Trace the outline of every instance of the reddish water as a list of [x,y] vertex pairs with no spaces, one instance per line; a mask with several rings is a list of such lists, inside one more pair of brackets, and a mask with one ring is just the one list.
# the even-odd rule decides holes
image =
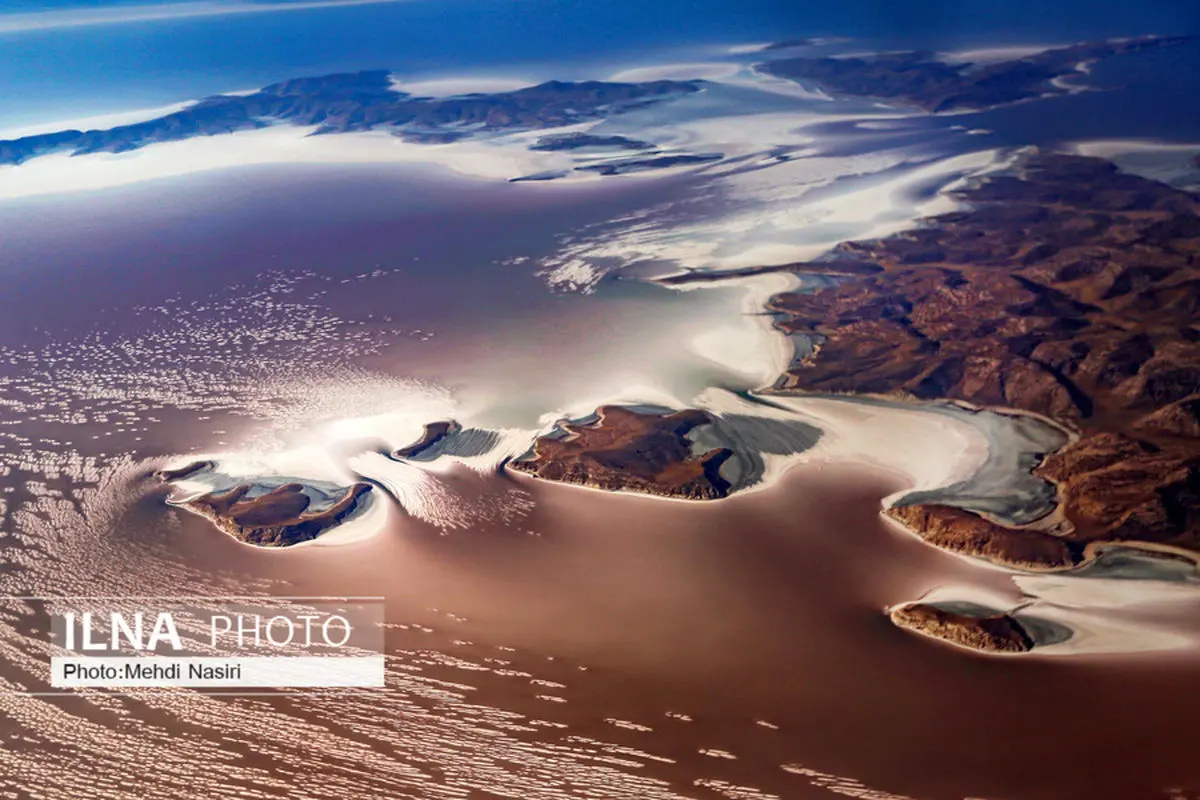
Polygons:
[[[139,458],[228,442],[280,422],[272,413],[304,399],[259,391],[280,375],[313,395],[320,378],[348,365],[452,382],[459,364],[509,411],[570,394],[594,372],[645,368],[685,338],[680,330],[729,303],[618,286],[591,297],[551,295],[524,269],[497,277],[496,259],[552,247],[552,233],[614,212],[631,198],[600,194],[570,212],[556,210],[552,195],[521,194],[530,204],[493,212],[494,195],[480,195],[442,230],[416,210],[361,220],[358,207],[291,205],[253,223],[203,213],[172,243],[143,238],[86,202],[4,210],[31,227],[2,258],[12,280],[26,292],[4,299],[6,422],[0,436],[5,532],[0,579],[7,594],[379,594],[387,597],[391,658],[387,691],[237,699],[154,692],[87,698],[28,697],[20,690],[44,679],[36,625],[3,608],[0,710],[0,795],[50,797],[541,798],[864,798],[1070,800],[1197,797],[1200,783],[1193,728],[1200,710],[1192,655],[997,659],[933,644],[892,627],[881,610],[951,580],[1004,584],[1008,578],[930,549],[879,522],[878,501],[902,484],[854,465],[798,466],[775,487],[713,504],[666,502],[456,471],[443,482],[462,510],[488,509],[518,497],[525,512],[446,532],[393,510],[389,528],[371,541],[340,547],[263,553],[240,545],[194,517],[165,509]],[[326,264],[338,282],[380,264],[405,270],[359,284],[279,283],[271,303],[304,299],[304,309],[250,305],[251,277],[282,253],[285,274]],[[381,377],[347,376],[346,404],[362,380],[376,399],[392,390]],[[680,362],[678,384],[708,379],[699,363]],[[313,234],[285,242],[275,234],[308,220]],[[510,395],[534,380],[546,388],[536,400]],[[443,258],[436,269],[413,267],[412,255]],[[404,329],[385,350],[374,347],[392,326]],[[217,324],[238,334],[220,342],[206,332]],[[130,310],[142,302],[162,308],[138,316]],[[55,289],[46,275],[71,275]],[[407,333],[435,329],[432,341]]]

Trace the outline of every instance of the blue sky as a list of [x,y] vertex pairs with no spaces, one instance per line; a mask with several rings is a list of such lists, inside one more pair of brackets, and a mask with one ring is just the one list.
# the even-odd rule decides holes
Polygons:
[[[857,18],[863,25],[916,31],[928,26],[938,29],[1040,27],[1059,24],[1092,27],[1121,24],[1175,33],[1200,31],[1200,9],[1193,0],[1057,0],[1053,2],[1022,0],[999,2],[992,0],[921,0],[913,3],[894,0],[845,0],[835,3],[812,0],[775,0],[771,2],[660,2],[650,5],[619,0],[593,0],[586,2],[555,0],[475,0],[480,6],[503,4],[514,6],[529,14],[568,13],[583,19],[592,14],[601,19],[609,8],[653,18],[662,7],[682,16],[737,12],[741,7],[754,14],[771,7],[778,14],[792,13],[798,18]],[[176,0],[3,0],[0,4],[0,31],[11,31],[246,14],[289,13],[339,6],[415,3],[455,4],[446,0]]]

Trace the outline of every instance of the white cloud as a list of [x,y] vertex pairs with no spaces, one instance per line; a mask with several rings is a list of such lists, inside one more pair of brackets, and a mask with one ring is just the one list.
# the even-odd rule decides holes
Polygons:
[[197,0],[153,5],[122,5],[99,8],[61,10],[0,14],[0,34],[65,28],[138,22],[169,21],[197,17],[298,11],[324,8],[406,2],[410,0],[297,0],[289,2],[254,3],[235,0]]

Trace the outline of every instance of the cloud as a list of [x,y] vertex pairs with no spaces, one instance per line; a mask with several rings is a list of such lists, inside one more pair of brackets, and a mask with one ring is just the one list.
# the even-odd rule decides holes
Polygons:
[[387,4],[411,0],[289,0],[281,2],[247,2],[243,0],[198,0],[152,5],[122,5],[93,8],[0,14],[0,34],[136,22],[171,21],[188,18],[297,11],[336,7]]

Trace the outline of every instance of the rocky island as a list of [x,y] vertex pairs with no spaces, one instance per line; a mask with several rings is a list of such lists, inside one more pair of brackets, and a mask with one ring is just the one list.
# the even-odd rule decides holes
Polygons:
[[551,433],[537,439],[530,453],[508,463],[509,468],[543,478],[613,491],[627,491],[698,500],[726,497],[730,490],[730,483],[720,475],[720,468],[734,453],[726,447],[697,452],[688,435],[698,428],[713,424],[715,418],[707,412],[696,409],[662,413],[611,405],[599,408],[593,418],[582,421],[561,421]]
[[169,482],[179,480],[200,472],[212,469],[216,465],[211,461],[203,460],[189,463],[176,468],[167,468],[155,471],[153,476],[164,482]]
[[696,165],[718,161],[724,158],[723,153],[656,153],[639,158],[621,159],[576,167],[576,171],[597,173],[601,175],[616,175],[681,166]]
[[968,648],[997,653],[1019,653],[1031,651],[1035,645],[1034,639],[1018,620],[1007,614],[991,614],[973,615],[923,603],[913,603],[900,606],[890,611],[889,616],[897,626]]
[[1087,43],[1052,49],[1020,58],[979,65],[967,62],[953,63],[935,53],[925,52],[886,53],[859,57],[801,57],[769,60],[755,67],[762,73],[809,84],[830,94],[866,98],[936,113],[983,109],[1069,91],[1059,79],[1079,72],[1090,63],[1121,54],[1188,41],[1188,37],[1145,36],[1136,38]]
[[536,151],[568,151],[586,149],[605,149],[627,151],[654,150],[655,144],[619,135],[605,136],[576,132],[563,134],[554,134],[541,137],[530,149]]
[[421,437],[412,444],[395,450],[392,455],[396,458],[405,459],[411,459],[429,451],[433,447],[444,440],[449,435],[461,431],[461,425],[453,420],[446,420],[426,424]]
[[292,482],[258,493],[254,484],[244,483],[225,490],[209,492],[180,503],[185,508],[209,520],[217,527],[242,542],[263,547],[287,547],[313,540],[330,528],[344,521],[361,503],[360,498],[372,489],[370,484],[360,482],[341,489],[326,501],[316,503],[301,483]]

